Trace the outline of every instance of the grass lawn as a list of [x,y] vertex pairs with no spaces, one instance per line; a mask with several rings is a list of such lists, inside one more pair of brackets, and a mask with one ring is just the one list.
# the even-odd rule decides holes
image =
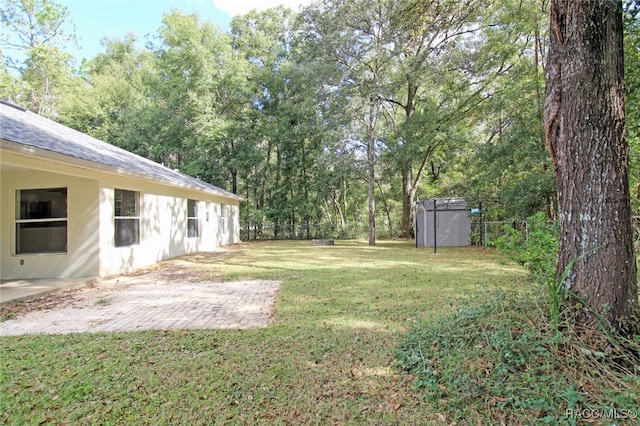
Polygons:
[[7,424],[189,424],[436,424],[443,416],[412,385],[410,376],[396,368],[394,356],[400,334],[405,332],[417,321],[436,319],[453,313],[460,304],[486,299],[488,290],[522,290],[532,286],[521,267],[500,262],[494,252],[476,248],[440,248],[435,256],[430,249],[418,249],[408,242],[381,242],[375,247],[368,247],[365,242],[337,241],[334,247],[313,247],[310,242],[266,242],[246,244],[223,257],[194,260],[193,272],[204,277],[231,280],[250,278],[282,280],[273,323],[268,328],[239,331],[168,331],[3,337],[0,341],[0,422]]

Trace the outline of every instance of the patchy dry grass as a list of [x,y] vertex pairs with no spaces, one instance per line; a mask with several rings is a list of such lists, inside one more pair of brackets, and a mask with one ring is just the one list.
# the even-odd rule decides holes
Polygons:
[[474,248],[442,248],[437,255],[404,242],[383,242],[372,248],[362,242],[338,241],[336,246],[314,247],[308,241],[298,242],[266,242],[237,246],[222,256],[194,255],[166,263],[160,269],[190,280],[274,279],[283,281],[275,308],[275,324],[267,328],[241,331],[186,331],[23,336],[1,338],[0,422],[8,424],[246,424],[436,424],[443,415],[416,391],[410,377],[395,368],[394,353],[400,335],[418,321],[432,320],[454,313],[458,306],[486,296],[488,289],[518,290],[530,286],[522,269],[499,262],[492,252]]

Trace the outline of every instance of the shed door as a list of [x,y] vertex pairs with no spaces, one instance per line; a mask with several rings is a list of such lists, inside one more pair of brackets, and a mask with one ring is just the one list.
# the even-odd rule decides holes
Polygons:
[[426,210],[422,207],[418,207],[416,214],[416,243],[417,247],[426,247],[427,243],[426,214]]

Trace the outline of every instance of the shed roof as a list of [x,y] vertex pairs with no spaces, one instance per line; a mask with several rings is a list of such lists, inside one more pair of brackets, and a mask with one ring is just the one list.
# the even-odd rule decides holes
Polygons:
[[417,207],[419,205],[429,211],[434,211],[434,204],[438,210],[465,210],[468,208],[468,204],[464,198],[454,197],[447,198],[439,198],[421,199],[415,202]]
[[140,178],[172,186],[191,189],[241,201],[242,197],[193,177],[187,175],[115,146],[102,141],[19,107],[0,101],[0,138],[9,141],[26,146],[40,149],[106,166],[117,173],[126,172],[132,173]]

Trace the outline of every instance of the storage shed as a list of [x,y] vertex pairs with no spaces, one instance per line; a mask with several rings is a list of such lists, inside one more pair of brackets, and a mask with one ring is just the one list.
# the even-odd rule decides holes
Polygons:
[[419,200],[416,202],[415,223],[416,247],[433,247],[435,242],[436,246],[466,246],[470,244],[471,220],[467,202],[462,198],[431,198],[433,199]]

